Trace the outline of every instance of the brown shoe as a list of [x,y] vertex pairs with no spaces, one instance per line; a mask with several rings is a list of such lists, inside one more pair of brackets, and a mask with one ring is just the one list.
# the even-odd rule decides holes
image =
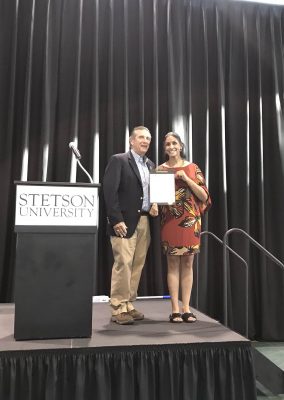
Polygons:
[[144,318],[144,314],[140,312],[135,309],[132,310],[127,312],[129,313],[128,314],[135,320],[143,320]]
[[129,325],[134,323],[134,319],[133,318],[130,314],[126,312],[122,312],[122,313],[115,315],[114,314],[111,318],[111,321],[118,323],[116,324],[125,325]]

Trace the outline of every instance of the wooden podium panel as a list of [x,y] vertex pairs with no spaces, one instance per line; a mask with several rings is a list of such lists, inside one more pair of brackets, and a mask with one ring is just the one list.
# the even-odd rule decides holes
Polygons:
[[92,332],[92,300],[95,240],[95,233],[40,233],[18,233],[17,246],[15,293],[15,326],[14,335],[16,340],[57,338],[90,337]]

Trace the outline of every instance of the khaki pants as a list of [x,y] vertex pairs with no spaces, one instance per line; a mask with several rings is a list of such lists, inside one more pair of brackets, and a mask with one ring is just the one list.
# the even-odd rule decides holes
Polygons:
[[127,239],[113,236],[110,237],[114,259],[113,269],[112,267],[110,303],[112,308],[112,315],[116,315],[120,313],[130,311],[134,308],[131,302],[135,300],[137,296],[137,291],[143,267],[145,263],[147,252],[150,242],[150,234],[149,221],[147,216],[141,216],[135,231],[131,238]]

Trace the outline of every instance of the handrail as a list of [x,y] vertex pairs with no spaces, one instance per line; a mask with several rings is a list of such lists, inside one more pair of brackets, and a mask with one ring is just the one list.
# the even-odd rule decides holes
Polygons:
[[[239,228],[232,228],[227,230],[223,238],[223,255],[224,289],[224,323],[227,327],[228,323],[228,282],[227,284],[228,278],[227,256],[228,238],[229,234],[234,232],[243,234],[251,242],[267,256],[284,270],[284,264],[274,256],[267,250],[258,242],[254,239],[245,231]],[[248,268],[247,271],[246,282],[247,282],[246,289],[246,302],[248,298]]]
[[[245,264],[246,272],[246,289],[248,289],[248,265],[246,261],[237,253],[230,247],[226,244],[226,248],[239,259]],[[248,336],[248,290],[246,290],[245,305],[245,334],[247,338]],[[199,274],[199,256],[197,252],[197,264],[196,273],[197,277],[196,296],[197,298],[196,305],[198,309],[199,297],[199,278],[198,280]],[[212,237],[219,243],[223,246],[224,246],[224,242],[217,236],[211,232],[209,231],[203,231],[200,233],[200,237],[204,235],[207,235]],[[226,316],[225,311],[227,314],[227,309],[224,308],[224,321],[226,321],[225,325],[227,326]],[[224,281],[226,279],[224,274]],[[226,303],[227,305],[227,300]]]

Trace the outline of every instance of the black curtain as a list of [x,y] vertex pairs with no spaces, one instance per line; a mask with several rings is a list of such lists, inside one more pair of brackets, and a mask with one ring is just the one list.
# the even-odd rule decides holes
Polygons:
[[146,346],[123,346],[79,349],[34,351],[23,351],[1,352],[0,365],[0,393],[1,399],[10,400],[27,399],[32,400],[87,400],[91,399],[116,400],[135,399],[139,400],[154,399],[161,400],[184,399],[193,400],[198,399],[217,400],[256,400],[253,365],[250,342],[230,342],[232,343],[197,344]]
[[[15,191],[13,180],[68,181],[74,178],[74,166],[67,144],[75,139],[83,156],[82,163],[97,182],[101,181],[109,155],[127,150],[129,131],[136,125],[146,125],[153,136],[149,157],[157,164],[163,161],[162,136],[172,130],[180,134],[186,145],[188,159],[197,163],[204,172],[214,204],[203,222],[203,228],[222,238],[227,229],[233,227],[244,229],[278,258],[284,261],[284,248],[282,244],[284,181],[283,82],[283,7],[235,1],[193,0],[0,0],[0,181],[1,185],[0,208],[0,302],[13,301],[15,238],[13,230]],[[284,321],[281,317],[284,304],[284,272],[241,237],[233,234],[229,244],[249,262],[249,332],[251,339],[284,340]],[[217,319],[223,319],[223,281],[222,248],[208,237],[203,242],[199,275],[199,308]],[[139,295],[161,295],[167,292],[165,276],[166,266],[160,251],[158,230],[156,225],[141,283]],[[244,333],[244,269],[235,258],[230,257],[229,293],[229,323],[232,328]],[[98,262],[95,268],[95,294],[108,294],[112,257],[105,231],[105,210],[101,196],[98,247]],[[78,169],[77,181],[88,181]]]

